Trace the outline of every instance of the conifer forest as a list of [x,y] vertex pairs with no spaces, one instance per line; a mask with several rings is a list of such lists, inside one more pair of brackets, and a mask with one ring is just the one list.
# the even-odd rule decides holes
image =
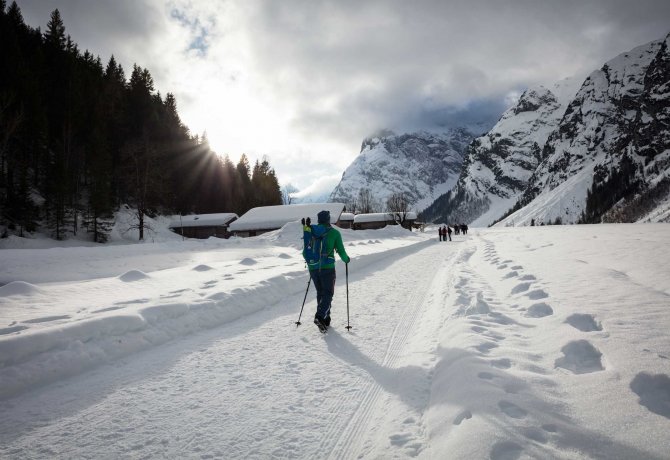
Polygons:
[[251,164],[244,154],[235,165],[227,155],[219,155],[210,148],[205,135],[193,135],[180,119],[175,96],[169,92],[163,94],[156,88],[150,70],[135,63],[129,74],[112,55],[106,62],[73,42],[58,10],[52,11],[45,31],[26,25],[17,4],[0,0],[0,137],[0,230],[4,236],[41,230],[60,240],[79,232],[88,232],[93,241],[105,242],[116,210],[124,204],[136,211],[136,225],[143,239],[144,215],[234,212],[240,215],[254,206],[282,204],[281,192],[274,170],[267,159]]

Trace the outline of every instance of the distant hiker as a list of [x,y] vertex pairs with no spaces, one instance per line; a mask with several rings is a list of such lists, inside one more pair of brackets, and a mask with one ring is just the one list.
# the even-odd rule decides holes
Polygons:
[[440,243],[443,239],[443,232],[442,227],[438,227],[439,239]]
[[451,237],[452,229],[451,227],[447,226],[446,231],[447,231],[448,241],[451,241]]
[[323,210],[317,214],[318,224],[314,225],[309,225],[309,219],[305,222],[303,235],[305,246],[303,254],[308,266],[311,278],[317,291],[317,309],[314,322],[322,332],[326,332],[331,322],[330,313],[336,278],[334,251],[336,251],[343,262],[348,265],[350,259],[345,250],[340,232],[330,225],[330,211]]
[[463,234],[467,234],[468,230],[468,228],[467,224],[463,224],[462,227],[462,232]]

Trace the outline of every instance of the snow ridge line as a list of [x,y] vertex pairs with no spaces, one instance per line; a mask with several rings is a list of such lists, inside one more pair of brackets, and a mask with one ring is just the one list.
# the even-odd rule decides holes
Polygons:
[[[196,303],[172,303],[148,306],[133,312],[111,312],[101,317],[55,326],[37,331],[0,337],[0,399],[5,399],[23,392],[31,388],[82,373],[97,366],[167,342],[176,338],[220,326],[243,317],[274,306],[287,297],[303,294],[306,270],[295,270],[268,279],[248,288],[216,293]],[[352,265],[358,269],[389,257],[398,257],[419,250],[432,242],[428,240],[420,240],[398,248],[358,257]],[[343,271],[343,264],[338,260],[338,268]]]

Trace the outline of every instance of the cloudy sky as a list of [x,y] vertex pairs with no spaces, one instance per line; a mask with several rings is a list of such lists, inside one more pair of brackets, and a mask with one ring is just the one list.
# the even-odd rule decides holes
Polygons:
[[396,130],[435,129],[458,120],[473,122],[497,117],[528,85],[549,84],[568,76],[589,74],[607,60],[634,47],[665,36],[670,30],[670,0],[328,0],[17,0],[27,24],[44,29],[52,9],[59,8],[68,33],[80,47],[99,55],[105,63],[113,53],[129,75],[134,62],[150,70],[160,93],[174,92],[182,119],[194,134],[206,131],[213,149],[236,162],[244,151],[253,160],[267,154],[282,183],[291,183],[302,189],[332,189],[342,173],[359,152],[364,137],[383,127]]

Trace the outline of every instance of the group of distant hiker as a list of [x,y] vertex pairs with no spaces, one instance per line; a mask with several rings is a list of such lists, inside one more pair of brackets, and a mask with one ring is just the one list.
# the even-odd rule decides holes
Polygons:
[[468,228],[469,227],[465,224],[457,224],[459,225],[454,225],[454,230],[456,235],[459,235],[459,233],[466,234],[467,234]]
[[451,241],[451,236],[452,230],[450,226],[441,226],[443,227],[438,227],[439,239],[441,241]]
[[438,227],[439,241],[452,241],[451,237],[452,231],[457,235],[461,233],[465,235],[468,230],[468,226],[464,224],[458,224],[453,226],[453,231],[451,226],[445,225]]

